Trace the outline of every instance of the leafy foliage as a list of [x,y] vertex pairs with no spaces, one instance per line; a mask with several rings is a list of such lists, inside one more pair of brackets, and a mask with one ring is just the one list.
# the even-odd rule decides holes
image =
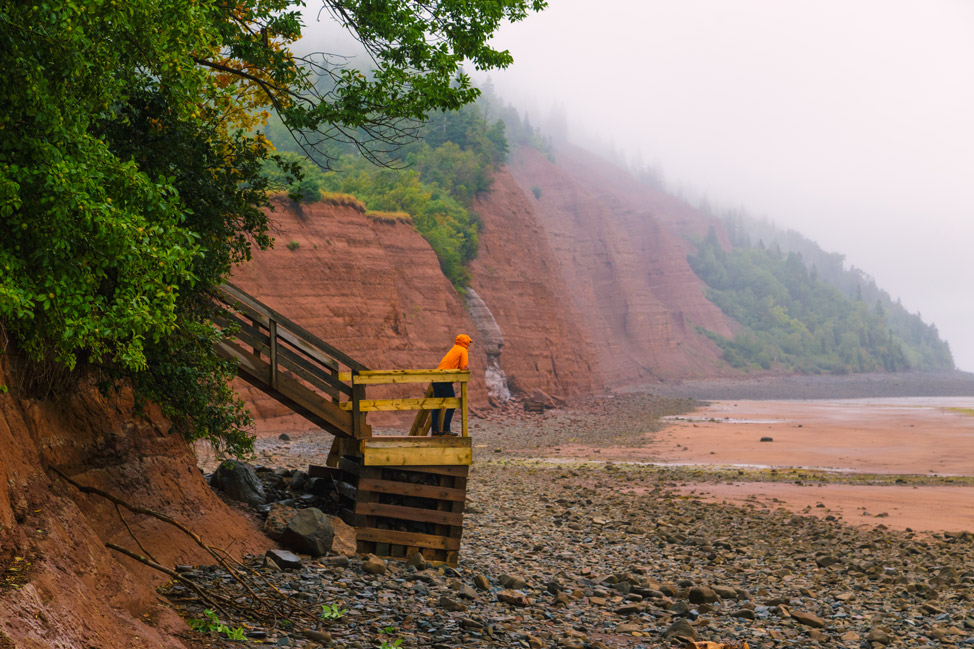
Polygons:
[[507,66],[512,56],[488,46],[489,37],[503,19],[518,20],[545,5],[541,0],[437,1],[420,5],[385,0],[324,2],[332,17],[359,37],[378,65],[370,75],[335,65],[322,56],[297,57],[289,47],[301,35],[300,5],[284,0],[253,0],[224,4],[160,0],[94,1],[55,4],[5,3],[0,7],[0,60],[7,84],[0,116],[0,322],[34,363],[53,362],[68,368],[96,368],[115,380],[132,382],[140,400],[156,401],[189,439],[204,437],[234,453],[247,452],[250,439],[241,431],[248,419],[226,383],[234,369],[215,357],[210,292],[252,248],[270,245],[265,208],[270,179],[263,169],[272,158],[287,188],[297,181],[298,194],[312,199],[319,183],[292,160],[275,155],[258,127],[273,110],[287,130],[302,132],[303,141],[338,141],[376,158],[372,143],[389,143],[404,134],[404,119],[418,126],[430,111],[456,108],[478,96],[459,66],[465,59],[480,70]]
[[689,258],[692,270],[709,285],[708,297],[726,313],[748,328],[730,340],[707,331],[723,350],[725,359],[736,367],[760,366],[766,370],[774,367],[807,373],[838,373],[943,368],[914,364],[910,346],[889,329],[881,305],[871,307],[861,300],[852,300],[808,272],[800,255],[757,247],[724,251],[712,228],[696,255]]
[[340,619],[349,611],[346,609],[340,608],[338,604],[321,604],[322,611],[320,615],[321,619],[326,620],[331,620]]
[[204,609],[204,618],[192,619],[187,621],[190,628],[201,633],[209,633],[224,634],[229,640],[244,641],[247,639],[243,629],[239,627],[232,628],[221,622],[218,617],[212,609]]
[[[508,149],[503,121],[489,122],[476,105],[457,111],[435,113],[417,133],[420,139],[400,147],[397,167],[375,167],[368,158],[353,151],[333,148],[328,162],[333,170],[324,174],[308,158],[302,158],[298,144],[288,139],[275,120],[269,122],[268,131],[283,160],[298,166],[304,178],[316,193],[353,195],[367,206],[370,213],[403,213],[412,219],[397,217],[400,221],[411,220],[417,231],[427,239],[437,256],[444,273],[459,290],[470,284],[467,264],[477,255],[479,222],[470,208],[476,196],[490,189],[492,168],[506,159]],[[273,188],[287,190],[293,195],[301,190],[298,184],[287,185],[288,176],[269,163],[265,171]]]

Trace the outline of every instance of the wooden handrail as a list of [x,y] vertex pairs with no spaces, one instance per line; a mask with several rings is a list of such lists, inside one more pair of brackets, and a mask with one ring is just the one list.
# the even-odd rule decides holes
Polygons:
[[[217,289],[216,299],[229,309],[214,319],[223,329],[232,328],[237,344],[228,340],[217,345],[217,350],[238,362],[238,370],[245,379],[336,435],[358,438],[369,437],[372,429],[365,423],[366,413],[373,411],[420,411],[409,435],[425,435],[429,427],[428,412],[451,408],[460,408],[463,436],[468,437],[467,384],[470,380],[470,371],[425,369],[407,370],[372,370],[296,324],[289,319],[231,284],[225,284]],[[430,390],[421,398],[366,399],[367,385],[461,383],[460,398],[432,398]],[[307,385],[328,395],[331,402],[310,390]],[[350,371],[339,372],[340,366],[348,367]]]
[[355,371],[369,370],[366,366],[337,349],[293,322],[285,316],[258,301],[230,283],[225,283],[217,290],[238,301],[270,319],[276,320],[279,325],[283,325],[301,341],[319,350]]

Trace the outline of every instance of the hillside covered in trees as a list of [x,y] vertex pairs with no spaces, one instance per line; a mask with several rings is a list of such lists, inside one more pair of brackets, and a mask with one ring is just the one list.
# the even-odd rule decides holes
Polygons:
[[743,217],[733,214],[726,222],[733,250],[724,250],[713,229],[700,245],[697,254],[687,258],[696,274],[708,284],[708,298],[745,327],[731,339],[707,332],[722,348],[726,361],[739,368],[781,369],[803,373],[836,373],[920,370],[949,370],[955,368],[948,344],[940,339],[937,329],[895,302],[860,270],[843,268],[842,256],[827,253],[794,231],[787,232],[785,248],[775,237],[769,248],[761,238],[753,246]]

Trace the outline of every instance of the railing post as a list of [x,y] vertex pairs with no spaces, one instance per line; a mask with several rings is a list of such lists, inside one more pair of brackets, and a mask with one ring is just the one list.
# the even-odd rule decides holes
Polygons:
[[270,362],[270,384],[272,389],[277,390],[278,382],[278,359],[277,336],[277,321],[271,318],[269,322]]
[[355,377],[359,374],[358,370],[353,370],[351,374],[352,386],[352,394],[351,396],[352,408],[351,412],[352,416],[352,437],[361,439],[363,427],[363,414],[360,408],[360,403],[365,395],[365,385],[356,384]]
[[[260,325],[259,321],[252,317],[247,319],[249,319],[251,323],[258,332],[260,331]],[[252,351],[254,355],[258,358],[260,358],[260,350],[256,347],[251,347]]]
[[461,413],[462,435],[464,437],[468,437],[468,413],[467,390],[467,381],[461,381]]

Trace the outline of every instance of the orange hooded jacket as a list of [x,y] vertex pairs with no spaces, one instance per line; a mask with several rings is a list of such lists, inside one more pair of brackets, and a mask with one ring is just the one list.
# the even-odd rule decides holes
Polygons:
[[436,369],[441,370],[468,370],[468,348],[473,339],[464,334],[459,334],[455,340],[455,344],[447,353],[440,362]]

